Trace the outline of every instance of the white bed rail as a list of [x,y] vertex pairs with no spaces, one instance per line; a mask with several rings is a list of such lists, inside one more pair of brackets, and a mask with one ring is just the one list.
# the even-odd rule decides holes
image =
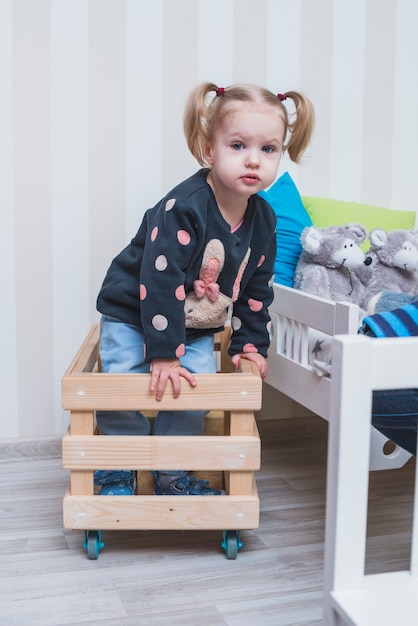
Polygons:
[[358,326],[359,310],[357,306],[347,303],[337,303],[274,283],[274,299],[270,308],[271,320],[271,342],[269,352],[269,372],[266,382],[306,408],[328,420],[329,416],[327,388],[329,384],[328,378],[317,376],[309,362],[309,333],[313,329],[329,336],[357,332]]
[[[274,284],[274,299],[270,309],[271,319],[271,341],[268,360],[269,372],[265,382],[298,403],[329,422],[333,418],[330,406],[330,377],[318,375],[309,363],[309,337],[311,332],[318,332],[332,337],[336,335],[357,335],[359,324],[359,306],[346,302],[335,302],[281,285]],[[411,455],[398,446],[394,446],[387,452],[388,439],[372,427],[370,450],[370,470],[394,469],[401,467],[410,459]],[[353,387],[353,395],[357,391]]]

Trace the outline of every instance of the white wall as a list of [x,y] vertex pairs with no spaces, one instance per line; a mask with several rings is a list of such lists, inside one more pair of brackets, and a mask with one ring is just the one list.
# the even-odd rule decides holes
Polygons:
[[314,141],[304,164],[298,168],[284,161],[281,169],[291,171],[302,193],[365,201],[395,208],[415,209],[418,196],[415,151],[418,141],[418,77],[416,73],[418,4],[413,0],[237,0],[0,0],[0,212],[1,308],[0,437],[38,436],[64,432],[68,417],[60,408],[60,377],[91,324],[98,320],[94,300],[109,262],[135,232],[145,209],[154,204],[165,191],[197,168],[182,137],[182,109],[189,89],[201,80],[212,80],[223,86],[238,81],[258,82],[279,93],[295,87],[310,95],[317,109],[317,126]]

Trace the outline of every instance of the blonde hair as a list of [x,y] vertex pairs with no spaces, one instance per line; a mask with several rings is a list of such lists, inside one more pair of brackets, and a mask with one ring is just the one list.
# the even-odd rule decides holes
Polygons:
[[[196,87],[191,93],[187,102],[184,118],[184,130],[189,150],[201,166],[208,166],[205,155],[214,133],[221,123],[226,113],[230,111],[233,101],[265,103],[277,108],[285,124],[284,140],[283,151],[287,151],[291,160],[298,164],[309,143],[313,132],[315,116],[313,106],[309,99],[297,91],[290,91],[277,95],[270,91],[261,87],[253,85],[234,85],[223,89],[213,83],[207,82]],[[290,121],[288,112],[282,100],[292,99],[295,107],[294,120]]]

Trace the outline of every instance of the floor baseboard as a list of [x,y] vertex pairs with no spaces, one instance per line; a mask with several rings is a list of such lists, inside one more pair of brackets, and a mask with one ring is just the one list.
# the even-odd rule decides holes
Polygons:
[[62,454],[61,448],[62,444],[62,436],[50,436],[49,437],[33,438],[18,438],[0,439],[0,463],[26,460],[31,461],[39,459],[48,459],[61,458]]

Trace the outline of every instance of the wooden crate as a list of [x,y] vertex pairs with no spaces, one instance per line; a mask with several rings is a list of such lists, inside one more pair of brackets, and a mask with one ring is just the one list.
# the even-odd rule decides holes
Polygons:
[[[101,531],[107,529],[179,529],[183,530],[216,529],[237,531],[257,528],[259,521],[259,502],[254,473],[260,466],[260,440],[253,412],[261,408],[261,379],[255,366],[248,361],[242,360],[242,372],[232,372],[229,358],[226,353],[227,330],[219,338],[221,373],[196,375],[197,385],[194,389],[184,380],[180,397],[174,400],[168,392],[159,403],[149,391],[149,374],[102,374],[99,365],[99,327],[94,325],[61,380],[63,408],[71,412],[70,426],[63,438],[63,467],[70,470],[70,484],[63,503],[65,528]],[[96,433],[95,410],[139,410],[151,415],[158,410],[209,410],[205,436],[101,436]],[[186,469],[198,476],[211,477],[211,484],[224,487],[225,496],[153,496],[149,472],[153,469]],[[116,469],[137,470],[139,479],[138,495],[131,496],[100,496],[94,493],[93,472],[99,469]]]

